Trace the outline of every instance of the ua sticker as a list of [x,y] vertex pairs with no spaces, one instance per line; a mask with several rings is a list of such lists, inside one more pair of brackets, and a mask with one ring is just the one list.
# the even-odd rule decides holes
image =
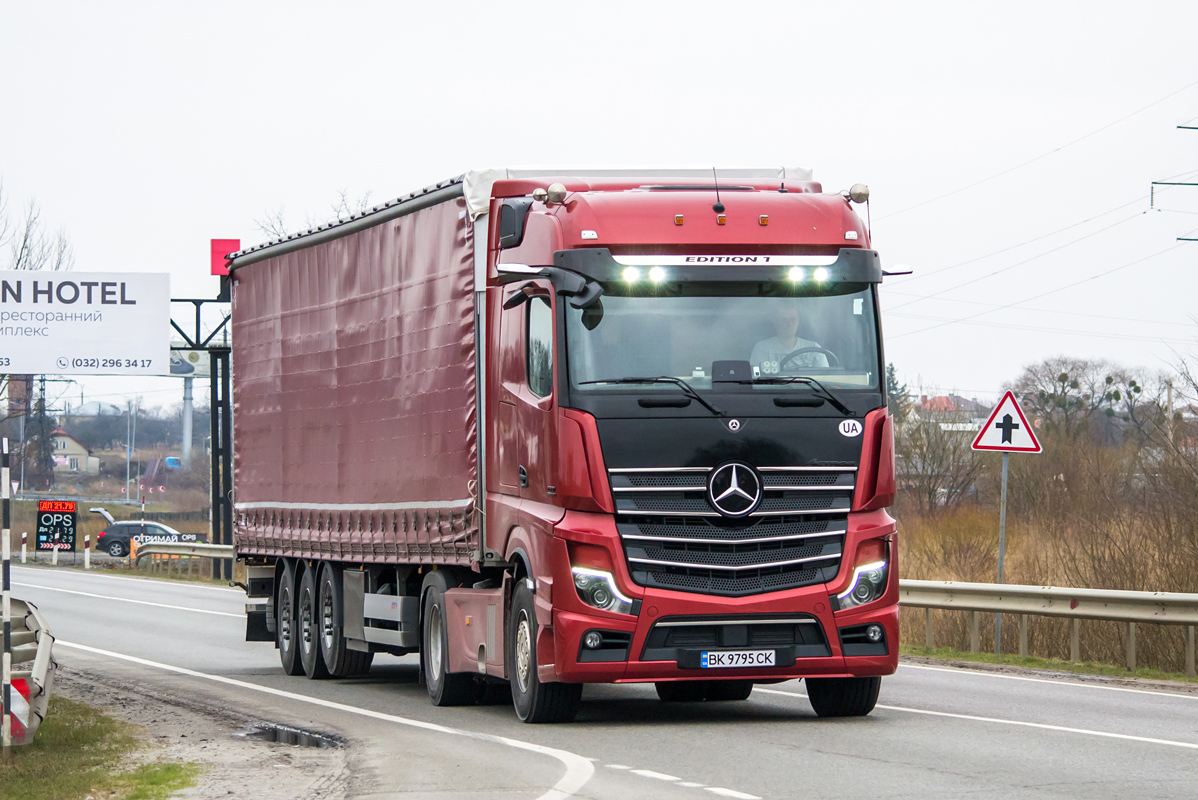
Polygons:
[[839,430],[842,435],[846,437],[855,437],[861,434],[863,430],[862,425],[857,420],[849,419],[841,422],[839,426]]

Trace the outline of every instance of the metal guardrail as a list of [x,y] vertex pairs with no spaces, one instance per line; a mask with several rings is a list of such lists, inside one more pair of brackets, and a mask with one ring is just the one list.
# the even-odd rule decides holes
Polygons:
[[11,598],[11,625],[12,663],[32,662],[31,668],[26,670],[14,670],[10,673],[13,684],[11,695],[13,702],[12,711],[15,723],[12,733],[12,745],[27,744],[32,741],[35,733],[46,714],[56,666],[52,659],[52,647],[54,639],[44,619],[34,605],[16,598]]
[[219,559],[231,559],[235,557],[233,547],[229,545],[218,545],[203,543],[148,543],[136,547],[131,555],[136,565],[140,568],[143,557],[151,557],[150,572],[166,570],[168,576],[177,570],[181,577],[183,573],[183,565],[185,562],[187,578],[191,578],[197,557],[213,559],[213,564],[217,564]]
[[139,564],[142,558],[148,556],[185,556],[209,558],[235,558],[234,550],[231,545],[221,545],[201,543],[148,543],[137,546],[134,558]]
[[1186,671],[1188,676],[1195,677],[1195,627],[1198,623],[1198,594],[1062,588],[1058,587],[906,580],[900,580],[900,604],[906,607],[925,608],[925,644],[930,650],[934,646],[932,615],[934,609],[969,611],[971,652],[979,652],[979,613],[1019,614],[1019,644],[1021,657],[1027,657],[1028,616],[1070,617],[1071,661],[1080,661],[1080,624],[1081,619],[1122,622],[1126,627],[1126,665],[1129,670],[1136,669],[1136,624],[1146,623],[1184,626]]

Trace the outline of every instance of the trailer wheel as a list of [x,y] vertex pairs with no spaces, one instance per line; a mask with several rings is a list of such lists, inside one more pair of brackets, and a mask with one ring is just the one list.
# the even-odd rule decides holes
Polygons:
[[558,682],[542,683],[538,677],[536,645],[538,631],[534,595],[526,580],[521,580],[515,592],[508,625],[507,674],[510,680],[513,702],[518,718],[527,723],[571,722],[579,710],[583,684]]
[[660,700],[664,702],[698,702],[704,700],[708,692],[708,681],[663,681],[655,683],[655,687]]
[[320,632],[316,576],[316,568],[309,566],[304,572],[297,595],[297,606],[296,611],[298,650],[304,673],[311,679],[323,679],[329,677],[329,672],[321,655],[320,644]]
[[805,682],[809,700],[816,713],[821,717],[863,716],[869,714],[875,706],[879,693],[881,677],[864,677],[862,678],[808,678]]
[[426,687],[433,704],[437,706],[456,706],[473,704],[475,697],[474,675],[467,673],[453,673],[449,671],[449,649],[445,595],[448,584],[444,576],[435,571],[426,579],[422,620],[422,641],[421,660]]
[[318,591],[318,624],[320,635],[320,654],[330,675],[338,678],[356,676],[368,671],[372,662],[373,653],[351,650],[347,647],[344,635],[343,604],[343,577],[341,568],[326,561],[321,567]]
[[753,689],[753,682],[749,680],[718,680],[709,682],[706,697],[707,701],[743,701],[748,699]]
[[303,670],[299,657],[297,642],[295,591],[296,586],[294,561],[285,558],[276,593],[276,635],[281,664],[285,674],[292,676],[302,674]]

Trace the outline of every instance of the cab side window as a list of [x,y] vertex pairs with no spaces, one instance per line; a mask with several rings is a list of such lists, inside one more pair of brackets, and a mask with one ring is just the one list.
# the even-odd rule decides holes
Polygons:
[[543,297],[534,297],[528,302],[527,357],[527,372],[529,389],[538,397],[547,397],[552,393],[553,383],[553,319],[552,312],[548,299]]

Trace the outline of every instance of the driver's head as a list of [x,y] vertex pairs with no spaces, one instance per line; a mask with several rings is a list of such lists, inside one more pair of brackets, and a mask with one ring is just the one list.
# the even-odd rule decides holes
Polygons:
[[772,320],[778,338],[784,341],[792,340],[796,337],[799,319],[799,315],[797,307],[791,304],[783,304],[774,309]]

